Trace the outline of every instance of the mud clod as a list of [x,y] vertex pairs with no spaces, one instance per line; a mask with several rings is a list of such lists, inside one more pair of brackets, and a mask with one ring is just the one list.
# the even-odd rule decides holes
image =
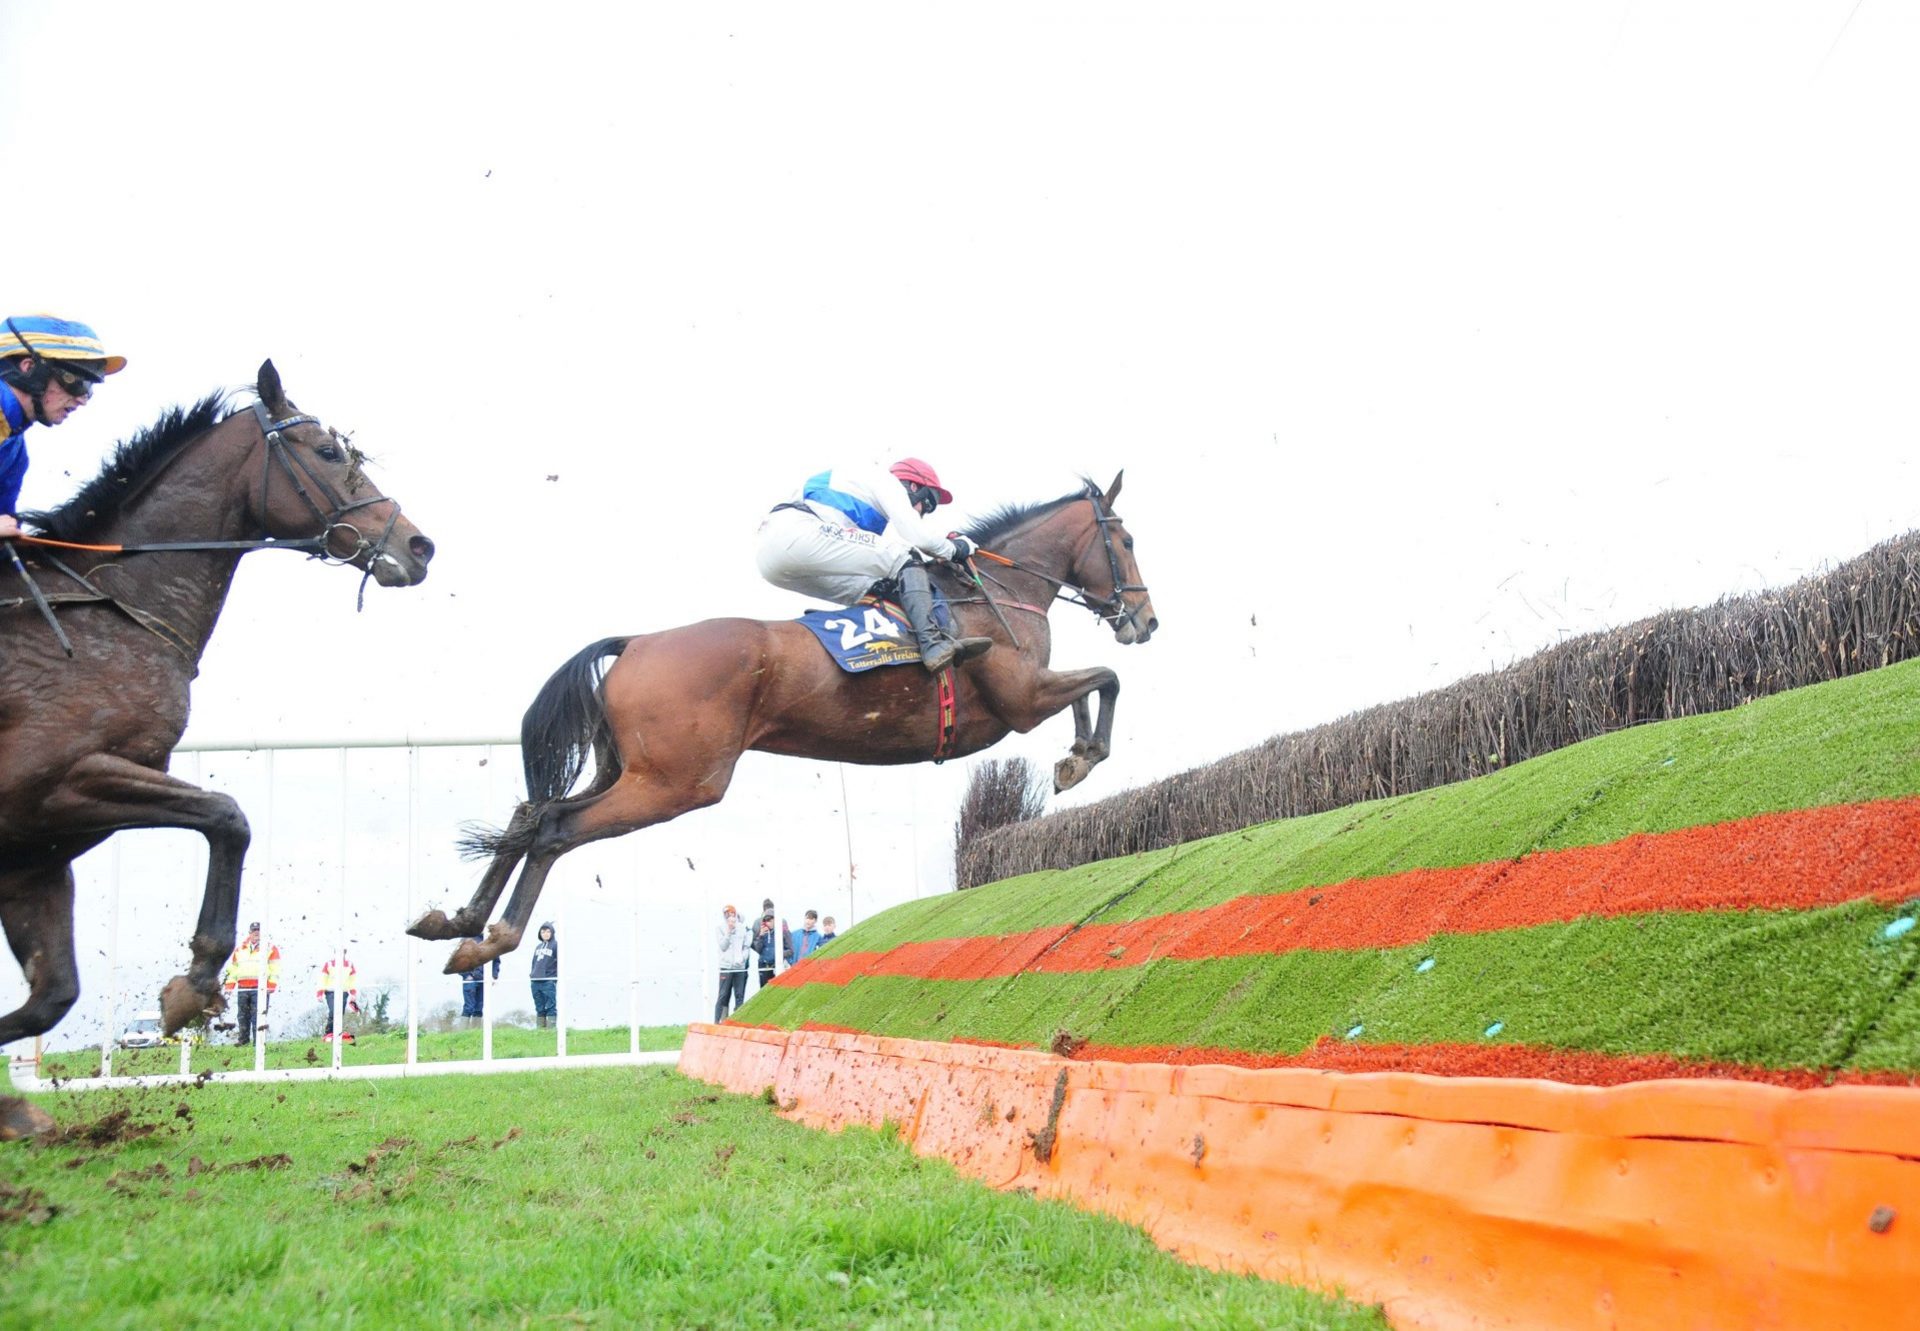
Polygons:
[[1067,1090],[1068,1072],[1062,1067],[1056,1080],[1047,1121],[1041,1130],[1028,1132],[1029,1141],[1037,1161],[1043,1164],[1050,1162],[1056,1145],[1058,1124]]
[[1057,1030],[1050,1044],[1051,1052],[1061,1057],[1073,1058],[1088,1042],[1085,1038],[1076,1036],[1062,1027]]
[[0,1226],[11,1224],[43,1225],[58,1215],[58,1208],[52,1205],[41,1190],[29,1187],[15,1187],[0,1181]]
[[122,1107],[96,1120],[62,1127],[44,1135],[40,1141],[47,1146],[86,1145],[100,1147],[120,1144],[148,1137],[159,1131],[159,1125],[151,1122],[135,1122],[131,1110]]

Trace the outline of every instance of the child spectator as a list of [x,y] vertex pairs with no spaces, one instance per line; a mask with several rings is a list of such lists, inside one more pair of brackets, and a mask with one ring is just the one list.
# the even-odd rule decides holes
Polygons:
[[822,937],[818,924],[818,913],[812,909],[805,912],[802,929],[794,935],[794,958],[796,962],[803,960],[821,945]]
[[553,925],[547,921],[540,926],[530,965],[530,981],[538,1028],[551,1027],[557,1015],[557,939]]

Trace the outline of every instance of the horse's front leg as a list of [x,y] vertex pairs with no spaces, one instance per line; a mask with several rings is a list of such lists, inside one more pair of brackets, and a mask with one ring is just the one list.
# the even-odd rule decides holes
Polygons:
[[160,1001],[164,1028],[169,1035],[199,1015],[215,1015],[225,1007],[218,976],[234,947],[242,868],[251,830],[241,807],[228,795],[203,789],[115,755],[95,754],[78,761],[41,808],[40,829],[53,837],[85,837],[138,828],[176,827],[199,832],[209,842],[208,870],[203,900],[191,945],[192,962],[185,974],[175,976],[163,988]]
[[[1114,708],[1120,686],[1117,674],[1103,666],[1059,673],[1045,668],[1023,668],[1016,657],[1008,668],[990,669],[991,656],[973,667],[973,678],[988,708],[1011,728],[1023,734],[1070,705],[1074,710],[1075,738],[1069,755],[1055,765],[1055,793],[1078,785],[1109,754]],[[1090,715],[1088,698],[1097,692],[1101,698],[1097,724]]]
[[[0,922],[29,987],[28,998],[18,1009],[0,1016],[0,1047],[21,1038],[42,1034],[58,1023],[79,996],[79,981],[73,942],[73,878],[69,867],[60,865],[14,876],[0,887]],[[54,1130],[55,1120],[22,1098],[0,1096],[0,1142],[35,1137]]]

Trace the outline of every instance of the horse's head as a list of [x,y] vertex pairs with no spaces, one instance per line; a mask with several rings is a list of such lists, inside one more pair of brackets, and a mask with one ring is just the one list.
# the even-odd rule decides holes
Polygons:
[[383,586],[404,586],[423,582],[436,547],[401,511],[399,503],[381,494],[364,473],[365,457],[344,437],[309,415],[300,414],[285,394],[277,371],[270,359],[259,368],[255,414],[262,438],[258,480],[249,483],[254,520],[275,539],[324,539],[324,554],[367,572]]
[[1122,470],[1104,492],[1089,482],[1086,493],[1094,515],[1094,530],[1076,553],[1070,576],[1097,613],[1112,625],[1117,640],[1123,644],[1146,643],[1159,624],[1134,553],[1134,540],[1112,508],[1125,475]]

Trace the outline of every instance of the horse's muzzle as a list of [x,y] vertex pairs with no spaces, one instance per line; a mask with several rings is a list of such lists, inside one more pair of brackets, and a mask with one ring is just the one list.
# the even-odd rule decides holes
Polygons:
[[1144,601],[1124,617],[1115,623],[1114,630],[1116,638],[1122,645],[1133,645],[1147,642],[1158,627],[1158,620],[1150,601]]
[[378,552],[370,552],[364,557],[369,562],[373,579],[383,588],[416,585],[426,580],[429,564],[435,553],[435,544],[402,515]]

